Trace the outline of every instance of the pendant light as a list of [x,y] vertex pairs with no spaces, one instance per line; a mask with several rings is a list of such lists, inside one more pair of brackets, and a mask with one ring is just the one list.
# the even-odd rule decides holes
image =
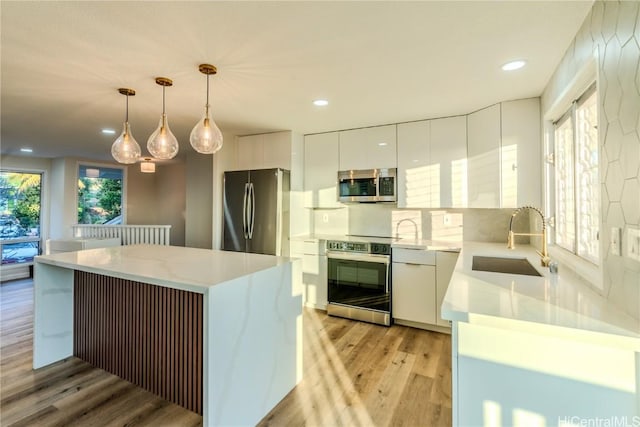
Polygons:
[[162,114],[158,127],[149,138],[147,144],[147,149],[154,158],[166,160],[175,157],[179,149],[178,141],[169,128],[165,111],[165,88],[168,86],[172,86],[172,80],[164,77],[158,77],[155,80],[158,85],[162,86],[163,94],[163,105]]
[[190,142],[193,148],[198,152],[204,154],[212,154],[220,150],[223,144],[223,137],[221,132],[211,117],[209,101],[209,76],[217,73],[217,68],[209,64],[200,64],[199,71],[207,76],[207,89],[206,102],[204,116],[200,119],[191,132],[190,137]]
[[155,173],[156,167],[155,163],[153,163],[151,158],[147,157],[146,156],[140,164],[140,169],[142,173]]
[[131,133],[131,132],[128,120],[128,96],[135,96],[135,91],[127,88],[119,88],[118,91],[121,94],[126,96],[126,110],[125,121],[123,127],[123,131],[113,144],[111,149],[111,153],[113,157],[117,162],[125,164],[131,164],[136,163],[141,154],[141,150],[139,145]]

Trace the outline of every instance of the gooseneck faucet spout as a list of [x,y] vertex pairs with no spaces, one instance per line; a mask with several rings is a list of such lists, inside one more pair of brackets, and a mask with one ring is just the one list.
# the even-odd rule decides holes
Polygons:
[[[508,244],[509,249],[515,249],[515,236],[541,236],[542,243],[541,244],[541,250],[536,252],[541,256],[541,265],[545,267],[549,266],[550,260],[547,249],[547,245],[546,222],[543,214],[540,209],[532,206],[523,206],[514,210],[511,216],[509,225]],[[513,220],[522,210],[532,210],[540,215],[542,222],[542,229],[541,233],[514,233],[512,229],[513,225]]]
[[407,221],[413,224],[414,228],[414,240],[418,240],[418,227],[414,220],[408,218],[404,218],[397,222],[396,227],[396,239],[400,238],[399,237],[399,228],[401,223],[405,221]]

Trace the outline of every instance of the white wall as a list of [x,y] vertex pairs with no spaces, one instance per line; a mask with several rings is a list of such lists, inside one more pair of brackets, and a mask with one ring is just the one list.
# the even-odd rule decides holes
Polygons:
[[[542,112],[543,116],[553,109],[591,61],[596,57],[599,114],[600,175],[601,183],[600,238],[603,263],[603,294],[611,301],[634,318],[640,320],[640,263],[625,256],[629,229],[640,229],[640,73],[638,66],[640,59],[640,2],[596,1],[578,33],[548,83],[542,96]],[[608,244],[612,227],[622,228],[623,256],[611,255]]]

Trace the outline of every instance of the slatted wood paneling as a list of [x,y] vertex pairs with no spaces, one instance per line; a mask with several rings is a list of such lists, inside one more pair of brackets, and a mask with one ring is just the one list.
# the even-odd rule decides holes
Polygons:
[[74,286],[74,355],[79,358],[131,382],[151,392],[201,415],[202,411],[203,347],[203,295],[195,293],[90,273],[75,271]]

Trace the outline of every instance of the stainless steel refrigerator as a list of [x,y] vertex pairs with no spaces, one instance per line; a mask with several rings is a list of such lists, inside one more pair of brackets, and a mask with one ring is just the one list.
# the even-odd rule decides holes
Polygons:
[[223,250],[283,256],[289,256],[288,234],[289,228],[289,199],[290,177],[289,171],[281,169],[263,169],[259,170],[229,171],[224,173],[224,209]]

